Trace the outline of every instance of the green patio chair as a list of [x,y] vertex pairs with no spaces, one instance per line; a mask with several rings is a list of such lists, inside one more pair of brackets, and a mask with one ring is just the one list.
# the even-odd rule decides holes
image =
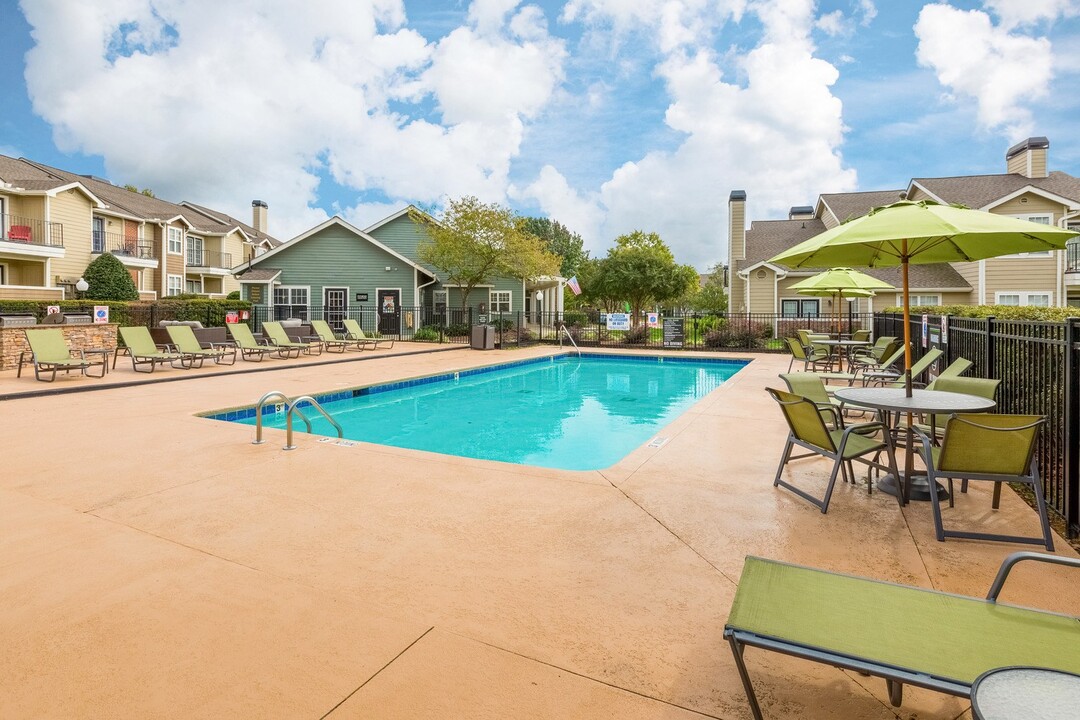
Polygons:
[[118,331],[126,349],[127,355],[132,359],[133,369],[137,372],[152,373],[158,366],[167,363],[174,367],[187,367],[183,362],[183,356],[156,344],[153,339],[148,328],[144,326],[132,326],[130,327],[119,327]]
[[843,428],[843,402],[830,395],[821,375],[810,372],[784,373],[778,375],[785,383],[792,394],[801,396],[811,400],[820,407],[822,416],[827,424],[832,422],[834,428]]
[[853,341],[866,342],[870,341],[871,334],[871,330],[861,329],[853,332],[851,338]]
[[[985,599],[875,580],[747,556],[723,634],[729,643],[754,719],[765,720],[749,675],[745,649],[751,646],[886,679],[891,705],[901,707],[905,683],[968,699],[975,679],[989,669],[1014,666],[1036,666],[1080,674],[1080,618],[997,602],[1011,569],[1019,562],[1027,560],[1080,568],[1080,558],[1019,551],[1006,557]],[[799,678],[785,677],[783,682],[799,684]]]
[[[765,388],[780,406],[790,430],[774,480],[774,487],[782,486],[817,506],[824,515],[827,511],[837,476],[842,473],[846,482],[855,482],[852,462],[857,461],[867,465],[869,469],[885,470],[898,476],[891,436],[883,422],[864,423],[841,429],[838,411],[836,427],[829,429],[822,417],[822,408],[810,399],[791,393],[771,388]],[[834,463],[823,499],[819,498],[781,479],[784,468],[789,461],[817,455],[826,457]],[[808,450],[807,454],[796,456],[791,454],[796,445]],[[903,490],[897,493],[898,503],[903,506],[906,499]],[[882,439],[871,438],[867,433],[882,431]],[[886,455],[888,466],[877,461],[883,451]]]
[[808,352],[797,338],[785,338],[785,342],[791,354],[788,371],[790,372],[795,361],[802,361],[804,370],[816,370],[819,366],[823,366],[827,369],[831,368],[831,357],[828,352],[818,349],[814,349]]
[[[216,364],[236,364],[237,349],[235,345],[208,343],[208,347],[204,346],[195,335],[193,329],[186,325],[168,325],[166,330],[176,351],[184,357],[184,361],[191,367],[201,367],[205,359],[213,359]],[[230,362],[225,362],[225,358],[231,358]]]
[[[107,369],[107,357],[102,353],[100,362],[88,360],[80,350],[76,356],[69,348],[61,329],[36,329],[24,331],[28,343],[30,347],[31,361],[34,367],[35,380],[50,382],[55,381],[57,370],[79,370],[82,375],[87,376],[89,368],[101,365],[101,373],[92,377],[103,377]],[[21,357],[16,376],[21,377],[23,361]],[[50,378],[44,379],[43,373],[50,373]]]
[[1034,453],[1040,428],[1046,419],[1037,415],[955,414],[949,418],[940,447],[934,447],[928,436],[917,429],[923,448],[923,458],[928,470],[927,475],[932,488],[938,479],[947,479],[950,493],[950,508],[954,506],[953,479],[994,482],[992,510],[999,509],[1002,482],[1029,485],[1034,496],[1042,531],[1041,538],[944,529],[938,493],[930,493],[937,540],[944,541],[947,537],[990,540],[1044,545],[1049,552],[1055,549],[1036,459]]
[[286,356],[280,348],[257,342],[249,327],[242,323],[227,323],[226,328],[236,347],[245,361],[251,360],[258,361],[269,355],[275,355],[282,358]]
[[[935,380],[931,389],[936,391],[960,393],[979,397],[994,400],[1001,380],[997,379],[947,376],[941,375]],[[923,418],[922,422],[915,424],[935,441],[944,435],[944,430],[951,414],[937,414],[929,418]]]
[[322,342],[315,342],[295,341],[291,339],[279,321],[266,321],[261,325],[270,345],[278,348],[287,354],[294,353],[293,357],[298,357],[301,352],[308,354],[322,354]]
[[350,340],[361,341],[366,341],[374,344],[372,349],[377,349],[381,345],[390,344],[386,345],[387,349],[392,348],[394,344],[394,338],[386,338],[369,336],[365,333],[357,320],[346,318],[342,320],[345,328],[345,338]]
[[337,335],[325,320],[312,320],[311,325],[316,335],[304,339],[311,340],[319,340],[327,351],[344,352],[347,348],[352,347],[361,350],[368,345],[374,345],[373,341],[363,340],[349,340]]

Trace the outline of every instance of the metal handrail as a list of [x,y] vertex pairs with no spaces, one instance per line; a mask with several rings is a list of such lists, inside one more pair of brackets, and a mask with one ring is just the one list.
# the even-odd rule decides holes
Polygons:
[[[272,398],[278,398],[282,400],[286,410],[291,413],[290,404],[292,401],[283,393],[279,391],[270,391],[260,398],[256,406],[256,437],[252,444],[261,444],[265,442],[262,437],[262,421],[263,415],[262,410],[265,404]],[[309,434],[312,428],[310,422],[303,413],[297,410],[306,425]],[[295,403],[291,404],[294,408]]]
[[[337,431],[339,439],[343,439],[343,429],[322,407],[312,396],[303,396],[294,400],[286,415],[286,444],[283,449],[288,450],[296,449],[292,442],[292,416],[293,412],[300,412],[298,406],[305,401],[309,402]],[[301,418],[303,418],[307,424],[308,431],[310,434],[311,426],[301,412]]]
[[572,336],[567,329],[565,324],[561,324],[560,327],[561,333],[559,337],[560,350],[562,347],[562,335],[566,336],[574,347],[579,357],[581,356],[581,352],[575,341]]

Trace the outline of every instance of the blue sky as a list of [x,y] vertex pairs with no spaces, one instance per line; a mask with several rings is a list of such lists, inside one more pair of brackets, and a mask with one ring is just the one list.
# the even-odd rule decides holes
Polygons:
[[731,189],[747,190],[750,219],[782,218],[791,205],[811,204],[821,192],[901,188],[913,177],[1003,172],[1005,149],[1028,136],[1049,136],[1051,168],[1080,176],[1080,4],[1073,0],[995,0],[943,3],[828,0],[567,0],[563,2],[359,0],[209,2],[186,0],[25,0],[5,10],[0,32],[1,155],[23,156],[69,170],[151,188],[162,198],[199,202],[247,219],[252,198],[269,202],[272,234],[286,240],[336,213],[363,227],[411,202],[431,207],[466,194],[509,205],[524,214],[554,217],[583,235],[592,254],[603,254],[617,235],[636,229],[659,232],[681,261],[704,269],[726,255],[726,201]]

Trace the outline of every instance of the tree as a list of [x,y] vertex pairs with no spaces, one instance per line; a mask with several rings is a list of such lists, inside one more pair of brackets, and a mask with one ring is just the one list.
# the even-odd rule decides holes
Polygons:
[[637,322],[643,309],[650,306],[679,298],[698,284],[698,272],[691,266],[677,264],[671,251],[656,233],[647,233],[637,230],[629,234],[618,237],[614,247],[610,249],[600,268],[600,289],[609,297],[617,297],[630,303],[633,321]]
[[728,299],[724,287],[724,280],[726,269],[723,263],[718,262],[711,267],[706,280],[699,290],[691,295],[688,305],[698,312],[720,313],[725,312],[728,306]]
[[559,222],[544,218],[528,217],[524,219],[524,229],[544,241],[547,249],[561,258],[560,273],[562,277],[569,278],[577,275],[582,265],[589,257],[588,252],[584,250],[582,237],[577,233],[572,232]]
[[139,299],[139,294],[133,279],[127,269],[120,260],[110,253],[103,253],[88,264],[84,271],[83,278],[88,284],[88,289],[84,295],[86,299],[127,301]]
[[144,188],[141,190],[136,186],[132,184],[127,184],[123,186],[125,190],[127,190],[131,192],[138,193],[151,198],[155,198],[156,196],[153,191],[149,188]]
[[553,275],[558,272],[559,258],[545,248],[541,240],[524,230],[524,220],[496,203],[486,204],[474,197],[469,196],[456,200],[450,200],[440,219],[434,220],[430,215],[410,208],[410,218],[425,230],[431,241],[420,244],[417,250],[420,259],[445,274],[443,284],[457,285],[461,290],[463,310],[468,307],[468,298],[474,288],[498,276],[518,277],[531,280],[544,275]]

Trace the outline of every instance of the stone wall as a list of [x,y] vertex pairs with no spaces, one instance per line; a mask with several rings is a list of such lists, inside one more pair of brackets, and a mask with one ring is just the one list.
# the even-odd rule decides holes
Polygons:
[[117,324],[81,324],[79,325],[42,325],[31,327],[16,327],[0,328],[0,370],[16,370],[21,352],[30,350],[25,333],[39,331],[43,329],[58,329],[62,331],[69,347],[74,355],[81,349],[115,348],[117,344]]

